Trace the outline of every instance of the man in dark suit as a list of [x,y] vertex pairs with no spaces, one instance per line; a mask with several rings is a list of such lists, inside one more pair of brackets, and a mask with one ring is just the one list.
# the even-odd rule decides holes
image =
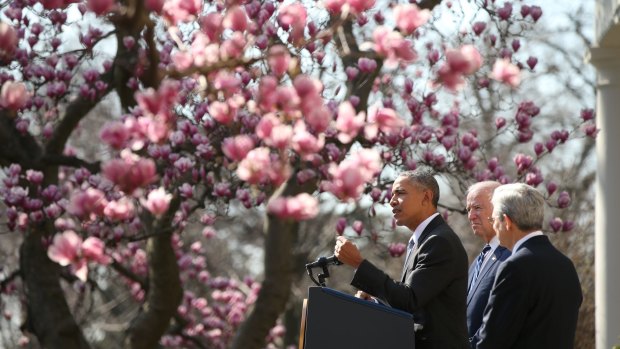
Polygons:
[[512,255],[499,267],[488,305],[485,310],[482,327],[473,339],[472,347],[482,349],[512,348],[535,349],[540,348],[569,349],[573,347],[579,308],[582,301],[581,286],[573,263],[553,246],[540,230],[544,219],[544,198],[537,190],[525,184],[517,183],[500,186],[495,189],[492,200],[493,208],[492,221],[501,245],[512,250]]
[[491,199],[494,189],[501,185],[497,181],[483,181],[473,185],[467,190],[466,206],[467,216],[474,234],[482,239],[485,245],[470,267],[467,298],[467,317],[468,337],[473,337],[480,327],[482,323],[483,314],[492,288],[498,266],[512,253],[507,249],[499,245],[499,241],[489,219],[492,213]]
[[395,281],[368,261],[362,258],[356,246],[344,237],[338,237],[335,249],[335,256],[342,262],[357,269],[351,284],[362,291],[375,297],[392,307],[412,313],[414,318],[415,341],[416,349],[455,349],[468,348],[466,321],[467,256],[459,238],[437,212],[439,189],[437,182],[429,170],[420,170],[403,172],[393,183],[390,203],[396,224],[408,227],[413,232],[400,281]]

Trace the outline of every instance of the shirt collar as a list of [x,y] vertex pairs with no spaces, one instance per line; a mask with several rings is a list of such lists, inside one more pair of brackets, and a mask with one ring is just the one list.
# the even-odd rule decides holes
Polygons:
[[412,235],[412,239],[413,239],[416,245],[418,245],[418,241],[423,231],[434,218],[439,215],[438,211],[423,221],[417,226]]
[[512,250],[512,254],[514,254],[522,244],[531,238],[537,236],[541,236],[543,235],[542,231],[538,230],[539,231],[535,231],[528,234],[523,237],[516,242]]
[[491,248],[491,252],[495,250],[496,250],[499,245],[499,240],[497,236],[494,236],[490,241],[488,244]]

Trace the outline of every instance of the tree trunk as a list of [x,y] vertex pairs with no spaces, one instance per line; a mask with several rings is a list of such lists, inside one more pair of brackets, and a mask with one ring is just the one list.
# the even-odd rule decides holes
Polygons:
[[158,233],[148,239],[147,243],[148,271],[148,282],[147,299],[143,305],[141,313],[132,321],[124,347],[135,349],[151,349],[156,347],[161,337],[169,327],[171,319],[175,314],[182,299],[183,291],[180,279],[180,274],[176,255],[171,242],[171,231],[173,217],[180,204],[180,199],[176,196],[170,203],[169,210],[153,228]]
[[[265,339],[270,329],[274,326],[279,315],[284,311],[289,298],[295,267],[293,260],[294,235],[298,229],[299,223],[291,220],[284,220],[268,214],[264,229],[266,233],[265,250],[265,278],[252,312],[239,329],[232,345],[232,349],[259,349],[265,347]],[[294,196],[302,192],[311,193],[317,188],[315,184],[301,186],[297,183],[294,175],[286,184],[271,197],[286,196]]]
[[33,226],[27,233],[20,249],[20,268],[21,268],[27,307],[27,325],[37,337],[42,347],[50,349],[77,349],[90,348],[71,313],[59,280],[60,266],[47,258],[47,250],[42,243],[43,232],[41,228]]
[[179,275],[179,270],[176,257],[172,247],[170,234],[164,234],[160,236],[150,238],[147,243],[147,249],[149,269],[149,282],[148,297],[140,313],[134,320],[131,325],[126,343],[126,348],[139,349],[151,349],[156,347],[159,340],[168,328],[172,317],[173,317],[182,298],[182,290]]

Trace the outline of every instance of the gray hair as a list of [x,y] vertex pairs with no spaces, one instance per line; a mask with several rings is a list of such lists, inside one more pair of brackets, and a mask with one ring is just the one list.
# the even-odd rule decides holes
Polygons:
[[438,183],[434,177],[435,172],[431,168],[422,167],[412,171],[405,171],[400,173],[398,177],[404,177],[408,178],[411,182],[419,185],[425,189],[431,191],[433,196],[432,201],[433,206],[437,208],[440,195]]
[[471,193],[477,190],[484,191],[488,191],[489,199],[490,200],[492,196],[494,190],[502,184],[496,181],[482,181],[473,184],[468,188],[465,194],[467,196]]
[[492,203],[494,207],[494,212],[499,212],[510,217],[511,219],[520,230],[527,231],[538,230],[542,228],[544,217],[544,209],[545,201],[541,193],[531,186],[521,183],[510,184],[502,185],[495,189],[492,199]]

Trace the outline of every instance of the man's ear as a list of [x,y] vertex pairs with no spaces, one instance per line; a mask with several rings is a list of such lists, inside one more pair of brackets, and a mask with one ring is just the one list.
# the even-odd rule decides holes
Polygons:
[[507,230],[511,230],[514,224],[514,223],[510,217],[508,215],[504,214],[503,213],[506,227]]
[[428,204],[432,205],[433,199],[433,195],[432,191],[428,189],[424,189],[424,196],[423,201],[427,201],[428,203]]

